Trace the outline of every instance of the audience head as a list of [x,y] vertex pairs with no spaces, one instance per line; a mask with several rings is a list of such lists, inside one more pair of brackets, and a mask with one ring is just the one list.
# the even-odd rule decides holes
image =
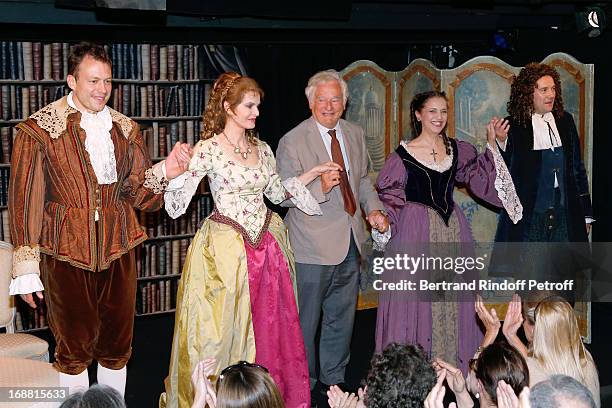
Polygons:
[[525,360],[517,350],[506,342],[496,342],[485,348],[481,353],[475,363],[475,376],[478,383],[480,398],[485,398],[493,404],[497,405],[497,401],[496,392],[499,381],[503,380],[513,389],[516,395],[519,395],[523,388],[529,385],[529,373],[527,364]]
[[596,404],[590,391],[582,384],[573,378],[565,375],[554,375],[547,379],[531,387],[530,399],[531,408],[596,408]]
[[507,110],[511,117],[517,121],[520,125],[525,126],[531,122],[531,116],[535,113],[543,114],[551,111],[558,119],[563,113],[563,103],[560,77],[557,71],[551,65],[540,63],[530,63],[525,66],[513,80],[511,87],[510,97],[507,106]]
[[344,111],[348,97],[348,87],[345,81],[337,71],[333,70],[327,70],[316,73],[309,80],[305,92],[313,117],[323,126],[329,129],[335,128]]
[[[225,128],[228,117],[236,117],[237,109],[247,95],[255,100],[261,101],[264,95],[263,91],[254,79],[247,77],[235,72],[227,72],[220,75],[213,85],[207,105],[203,115],[203,122],[202,139],[207,139],[222,132]],[[255,135],[254,124],[239,123],[240,126],[245,128],[249,139],[254,139]]]
[[371,367],[366,380],[367,390],[365,405],[369,408],[397,407],[414,408],[422,408],[426,397],[436,383],[436,375],[431,361],[420,346],[410,345],[402,345],[393,343],[386,347],[383,352],[373,357]]
[[535,291],[533,292],[529,292],[524,298],[522,305],[523,327],[524,332],[527,340],[530,345],[533,340],[533,334],[535,326],[535,308],[541,301],[554,295],[554,293],[549,291]]
[[69,396],[70,397],[61,404],[60,408],[126,408],[126,405],[120,393],[116,390],[106,385],[96,384],[84,392],[78,392]]
[[577,319],[572,306],[562,298],[557,296],[551,296],[540,301],[534,311],[535,323],[532,346],[532,356],[541,363],[545,370],[551,374],[562,374],[570,376],[585,384],[586,380],[584,367],[587,360],[592,360],[585,349],[580,334]]
[[217,400],[217,408],[284,408],[284,403],[277,386],[265,367],[241,361],[241,362],[227,367],[222,371],[218,381]]

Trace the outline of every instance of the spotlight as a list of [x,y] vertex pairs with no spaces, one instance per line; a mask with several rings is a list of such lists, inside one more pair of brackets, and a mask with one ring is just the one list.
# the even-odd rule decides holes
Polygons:
[[606,18],[605,13],[602,8],[594,6],[595,7],[588,7],[586,10],[576,13],[576,24],[578,32],[587,32],[587,35],[592,38],[599,36],[605,28],[606,24]]

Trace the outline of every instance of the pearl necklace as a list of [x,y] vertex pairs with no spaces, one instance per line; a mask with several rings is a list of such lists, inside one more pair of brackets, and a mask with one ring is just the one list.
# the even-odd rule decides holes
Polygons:
[[234,149],[234,153],[237,154],[241,155],[244,160],[248,159],[247,158],[247,155],[252,153],[252,151],[250,147],[248,147],[249,142],[247,138],[247,150],[243,152],[240,148],[240,147],[230,141],[230,140],[223,130],[221,133],[223,134],[227,141]]

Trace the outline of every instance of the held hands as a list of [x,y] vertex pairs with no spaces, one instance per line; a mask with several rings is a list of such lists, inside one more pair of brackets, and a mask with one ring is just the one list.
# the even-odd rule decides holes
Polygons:
[[327,171],[319,173],[321,180],[321,185],[323,193],[327,194],[331,191],[333,187],[340,184],[340,172],[344,171],[342,167],[336,163],[332,162],[328,162],[324,164],[316,167],[327,165],[328,167]]
[[192,373],[191,380],[194,391],[194,401],[191,408],[203,408],[207,405],[212,408],[216,408],[216,394],[212,384],[208,377],[212,375],[217,361],[213,358],[208,358],[199,362]]
[[377,230],[381,233],[385,233],[389,227],[389,222],[387,216],[383,214],[380,210],[372,210],[366,218],[371,227]]
[[189,165],[193,151],[189,144],[177,142],[170,153],[167,157],[165,162],[166,170],[166,179],[171,180],[183,174],[189,167]]
[[494,116],[487,125],[487,141],[492,147],[495,146],[495,140],[497,139],[500,143],[504,143],[506,141],[510,125],[506,119],[500,118]]
[[27,303],[31,308],[36,309],[37,307],[33,294],[35,293],[40,302],[41,301],[43,300],[43,295],[41,291],[37,291],[33,293],[24,294],[20,294],[21,299]]

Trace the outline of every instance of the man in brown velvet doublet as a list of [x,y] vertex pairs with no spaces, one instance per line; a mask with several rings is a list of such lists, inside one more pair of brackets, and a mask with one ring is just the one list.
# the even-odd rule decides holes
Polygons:
[[48,105],[18,125],[12,156],[12,167],[9,191],[9,205],[11,236],[15,247],[11,294],[20,294],[32,307],[36,307],[32,293],[42,299],[43,286],[47,292],[48,322],[57,342],[54,365],[60,373],[60,385],[70,387],[71,391],[88,386],[87,368],[94,359],[98,361],[98,382],[110,385],[123,393],[125,386],[125,366],[130,356],[136,292],[136,277],[134,247],[148,238],[139,223],[134,210],[157,211],[163,203],[163,193],[167,180],[182,173],[189,160],[189,146],[177,144],[167,160],[152,166],[143,138],[135,121],[105,106],[111,94],[111,62],[103,47],[89,44],[82,44],[74,48],[69,59],[68,85],[73,90],[69,95]]

